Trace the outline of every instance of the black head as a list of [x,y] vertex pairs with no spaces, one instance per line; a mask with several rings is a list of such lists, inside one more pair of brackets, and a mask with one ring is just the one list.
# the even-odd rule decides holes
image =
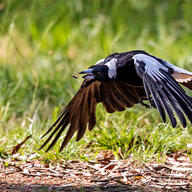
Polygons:
[[116,79],[121,79],[125,80],[125,79],[129,78],[130,74],[135,73],[134,69],[135,70],[132,58],[135,54],[143,53],[148,54],[143,51],[137,50],[128,52],[120,53],[114,53],[108,56],[104,59],[99,60],[96,64],[92,66],[87,70],[80,72],[80,74],[87,74],[82,78],[89,79],[93,79],[101,81],[106,81]]
[[117,53],[110,55],[104,59],[99,60],[96,64],[92,66],[87,70],[80,72],[80,74],[87,74],[82,78],[89,79],[94,79],[100,81],[106,81],[111,80],[116,78],[117,74]]
[[83,76],[83,78],[88,79],[94,79],[100,81],[105,81],[109,80],[108,73],[109,68],[106,65],[102,64],[96,64],[98,65],[94,65],[92,66],[88,69],[84,71],[80,72],[80,74],[87,74]]

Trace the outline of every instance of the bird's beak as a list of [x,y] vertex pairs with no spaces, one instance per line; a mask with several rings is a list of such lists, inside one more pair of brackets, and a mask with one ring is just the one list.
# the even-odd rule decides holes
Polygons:
[[87,74],[94,75],[92,73],[92,69],[88,69],[86,70],[85,70],[81,72],[78,73],[80,74]]
[[82,77],[85,79],[94,79],[94,76],[92,72],[92,69],[89,69],[85,70],[79,73],[80,74],[87,74]]

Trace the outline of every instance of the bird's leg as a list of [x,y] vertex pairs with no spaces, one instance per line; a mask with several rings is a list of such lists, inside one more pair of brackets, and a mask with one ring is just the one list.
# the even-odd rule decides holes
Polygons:
[[139,97],[139,103],[147,108],[151,108],[151,106],[143,102],[144,98],[143,97]]
[[151,101],[150,105],[147,104],[142,101],[146,100],[142,97],[139,98],[139,103],[147,108],[151,108],[152,107],[156,108],[156,106],[153,100],[154,99],[151,99],[152,103]]
[[153,99],[151,100],[152,102],[151,103],[151,107],[157,108]]

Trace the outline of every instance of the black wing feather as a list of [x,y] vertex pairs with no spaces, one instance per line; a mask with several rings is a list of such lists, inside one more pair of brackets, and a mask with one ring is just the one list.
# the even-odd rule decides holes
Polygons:
[[162,92],[161,93],[163,96],[164,97],[168,100],[176,113],[180,120],[184,128],[185,127],[186,127],[187,124],[186,119],[183,113],[180,109],[176,99],[175,99],[169,90],[165,87],[164,87]]
[[96,105],[101,102],[104,106],[108,112],[112,113],[116,111],[121,111],[128,107],[132,106],[140,101],[140,97],[146,97],[146,95],[143,87],[133,87],[128,84],[124,82],[111,81],[107,82],[102,82],[91,80],[85,80],[77,93],[71,101],[62,112],[60,116],[56,122],[49,129],[44,136],[48,134],[52,131],[52,132],[41,147],[40,149],[44,147],[49,143],[50,143],[46,151],[47,151],[53,147],[67,126],[69,126],[67,133],[60,147],[60,151],[65,147],[76,131],[77,131],[77,135],[76,139],[77,141],[81,139],[85,133],[87,126],[89,130],[92,130],[96,123],[96,119],[95,115]]
[[[158,95],[157,96],[156,88],[155,88],[153,80],[150,80],[150,78],[146,76],[144,82],[145,87],[147,87],[148,91],[151,93],[154,100],[156,106],[159,111],[164,122],[166,121],[166,117],[164,109],[162,106],[163,104],[160,99]],[[150,98],[150,102],[152,105],[152,102],[150,96],[148,96]],[[149,94],[148,92],[147,95]]]
[[171,75],[168,68],[167,68],[154,58],[150,58],[150,56],[143,56],[143,61],[141,55],[138,57],[134,57],[134,62],[137,74],[143,79],[143,82],[146,94],[150,102],[151,102],[151,94],[156,106],[160,113],[164,121],[165,121],[165,115],[164,110],[166,111],[173,127],[175,127],[177,123],[173,111],[175,111],[175,112],[179,118],[184,128],[187,124],[184,114],[188,117],[191,122],[192,122],[192,98],[186,95],[186,93]]

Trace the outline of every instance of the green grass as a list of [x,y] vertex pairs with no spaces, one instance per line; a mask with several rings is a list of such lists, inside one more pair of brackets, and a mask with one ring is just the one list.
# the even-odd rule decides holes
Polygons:
[[[91,1],[87,0],[56,1],[46,0],[25,1],[8,0],[0,2],[0,130],[0,156],[4,158],[9,157],[13,146],[22,141],[26,136],[31,134],[32,138],[18,152],[23,155],[36,153],[35,158],[40,158],[45,162],[52,162],[73,159],[90,161],[94,159],[96,154],[102,150],[110,150],[119,158],[131,158],[141,161],[148,161],[153,160],[162,161],[166,155],[187,148],[187,144],[192,142],[192,127],[189,123],[187,128],[183,129],[180,124],[174,129],[168,123],[163,123],[156,109],[146,109],[139,105],[120,113],[107,114],[100,104],[97,108],[97,125],[92,132],[87,131],[86,136],[77,143],[74,137],[63,151],[59,153],[59,144],[62,138],[50,152],[46,153],[42,150],[38,150],[43,141],[40,137],[57,118],[61,109],[68,103],[78,89],[82,81],[81,79],[73,79],[72,75],[95,63],[98,59],[102,58],[113,52],[120,52],[135,49],[142,49],[191,71],[192,61],[192,15],[191,11],[192,5],[189,1],[173,1],[175,2],[149,0],[144,2],[130,0],[126,1],[122,0],[115,1],[109,0],[104,1],[98,0]],[[91,142],[90,148],[85,147]]]

